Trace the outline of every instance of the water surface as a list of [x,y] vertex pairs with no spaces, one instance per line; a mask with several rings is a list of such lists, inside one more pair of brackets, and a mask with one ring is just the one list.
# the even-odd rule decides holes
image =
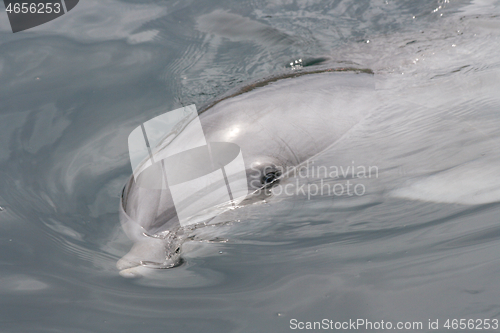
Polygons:
[[[495,1],[182,1],[85,1],[62,17],[38,27],[12,35],[6,15],[0,15],[0,289],[0,330],[9,332],[288,332],[292,318],[302,321],[365,319],[375,321],[422,321],[426,332],[428,320],[500,318],[499,262],[500,140],[499,2]],[[382,101],[372,105],[372,115],[315,159],[315,165],[378,166],[378,176],[355,180],[367,187],[364,196],[276,196],[267,203],[237,210],[225,217],[229,224],[196,231],[201,242],[186,242],[183,247],[184,264],[171,270],[155,270],[148,279],[124,279],[114,265],[132,246],[118,225],[119,194],[131,172],[127,148],[127,135],[139,124],[169,110],[195,103],[198,107],[245,82],[297,70],[296,59],[313,68],[345,66],[372,69]],[[300,183],[312,184],[321,180],[311,176]],[[345,178],[324,180],[332,184],[346,182]]]

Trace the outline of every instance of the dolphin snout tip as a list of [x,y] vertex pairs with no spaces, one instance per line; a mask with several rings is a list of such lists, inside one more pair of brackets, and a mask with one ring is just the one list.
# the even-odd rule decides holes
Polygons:
[[128,257],[126,256],[117,261],[116,266],[116,267],[119,271],[119,275],[123,277],[130,278],[135,278],[140,277],[145,275],[145,269],[139,260],[132,260]]
[[150,271],[147,267],[140,265],[132,267],[131,267],[124,269],[119,270],[119,275],[125,278],[139,278],[145,276]]
[[127,254],[117,261],[116,266],[119,271],[121,276],[128,277],[136,277],[145,275],[145,273],[152,268],[168,268],[174,266],[174,260],[169,258],[167,254],[167,250],[165,241],[161,239],[150,238],[146,238],[135,244]]

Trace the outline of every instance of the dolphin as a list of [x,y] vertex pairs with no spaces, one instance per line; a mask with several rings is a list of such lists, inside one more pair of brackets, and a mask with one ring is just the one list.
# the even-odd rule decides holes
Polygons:
[[[244,162],[247,191],[236,206],[241,207],[270,198],[273,194],[269,190],[287,175],[287,171],[301,165],[333,144],[376,109],[378,101],[375,86],[375,77],[370,70],[346,68],[296,72],[255,82],[227,94],[202,108],[198,115],[207,143],[231,143],[240,147]],[[139,186],[133,174],[123,189],[120,204],[120,220],[124,231],[134,244],[130,252],[116,263],[122,276],[141,276],[146,268],[172,268],[180,263],[180,245],[189,235],[189,231],[208,223],[217,223],[217,217],[235,206],[233,202],[221,207],[214,207],[215,212],[200,212],[196,223],[185,226],[180,224],[169,188],[146,188]],[[200,145],[195,137],[196,123],[191,122],[178,131],[172,139],[158,143],[154,152],[157,157],[169,151],[180,151],[188,142],[190,147]],[[223,182],[217,185],[223,188],[227,185]]]

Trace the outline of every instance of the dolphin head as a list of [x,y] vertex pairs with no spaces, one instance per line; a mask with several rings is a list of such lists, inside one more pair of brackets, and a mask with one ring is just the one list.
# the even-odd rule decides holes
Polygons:
[[[158,140],[149,140],[149,156],[136,169],[149,172],[134,172],[123,191],[120,210],[120,218],[124,231],[135,243],[131,251],[117,263],[117,267],[122,271],[122,275],[133,275],[137,273],[137,268],[146,266],[161,268],[175,267],[180,261],[180,246],[192,229],[216,221],[216,217],[227,210],[255,203],[270,198],[272,187],[277,185],[291,170],[326,148],[364,117],[363,108],[356,108],[356,103],[371,97],[364,93],[372,89],[369,75],[322,73],[269,82],[250,89],[243,89],[244,93],[233,94],[204,109],[194,117],[182,118],[182,126],[170,127],[169,134]],[[138,135],[153,133],[159,126],[145,123]],[[345,105],[353,90],[354,84],[361,97],[352,98],[349,102],[351,109],[346,112]],[[335,95],[342,92],[341,100]]]

